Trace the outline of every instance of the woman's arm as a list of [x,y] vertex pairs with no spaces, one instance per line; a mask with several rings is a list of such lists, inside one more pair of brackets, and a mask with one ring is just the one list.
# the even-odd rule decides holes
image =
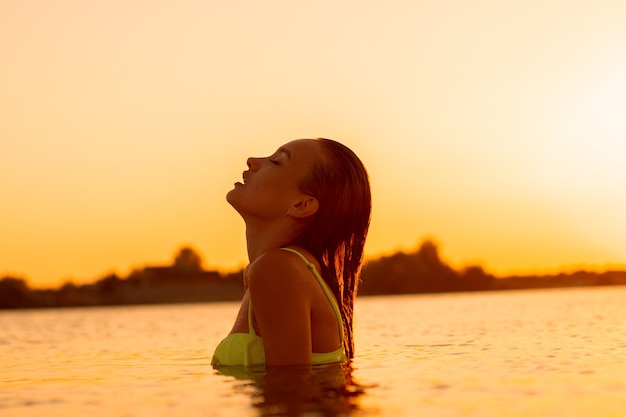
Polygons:
[[267,366],[307,364],[311,364],[311,293],[309,285],[315,280],[308,279],[310,272],[307,266],[299,259],[288,252],[278,249],[274,249],[264,254],[253,262],[248,268],[248,281],[254,315],[258,329],[258,333],[263,339]]

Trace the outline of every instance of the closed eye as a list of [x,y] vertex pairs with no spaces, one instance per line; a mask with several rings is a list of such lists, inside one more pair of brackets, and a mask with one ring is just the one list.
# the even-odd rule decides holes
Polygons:
[[269,157],[269,161],[273,164],[278,165],[282,165],[283,162],[289,162],[291,158],[291,154],[290,153],[286,148],[282,147],[281,146],[274,154]]

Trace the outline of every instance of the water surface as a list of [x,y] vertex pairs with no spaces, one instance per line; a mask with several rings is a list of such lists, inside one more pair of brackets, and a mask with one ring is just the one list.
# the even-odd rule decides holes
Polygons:
[[228,303],[13,311],[0,312],[0,415],[7,416],[235,416],[288,415],[325,416],[329,415],[380,416],[623,416],[626,411],[626,288],[622,287],[359,298],[356,307],[356,358],[350,366],[269,374],[258,369],[235,376],[218,373],[209,366],[213,348],[229,330],[239,305]]

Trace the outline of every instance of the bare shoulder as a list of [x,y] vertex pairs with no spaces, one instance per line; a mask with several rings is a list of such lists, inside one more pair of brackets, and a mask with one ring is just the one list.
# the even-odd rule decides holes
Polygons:
[[293,296],[295,292],[306,292],[311,279],[307,279],[310,272],[306,263],[298,256],[288,251],[277,248],[266,252],[253,262],[248,268],[249,284],[251,293],[260,293],[264,294],[270,292],[280,295],[280,293],[288,293]]

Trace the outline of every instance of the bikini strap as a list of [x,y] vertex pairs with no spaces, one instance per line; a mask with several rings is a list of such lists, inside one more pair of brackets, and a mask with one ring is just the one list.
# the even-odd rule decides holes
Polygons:
[[335,313],[338,322],[340,342],[343,343],[344,338],[343,329],[343,323],[337,302],[334,296],[330,290],[328,286],[319,273],[316,268],[314,264],[307,259],[302,253],[292,248],[284,247],[280,249],[291,252],[298,255],[307,265],[317,280],[323,290],[329,301]]
[[252,317],[252,301],[250,298],[248,306],[248,320],[249,330],[249,334],[254,335],[256,335],[256,331],[255,333]]

